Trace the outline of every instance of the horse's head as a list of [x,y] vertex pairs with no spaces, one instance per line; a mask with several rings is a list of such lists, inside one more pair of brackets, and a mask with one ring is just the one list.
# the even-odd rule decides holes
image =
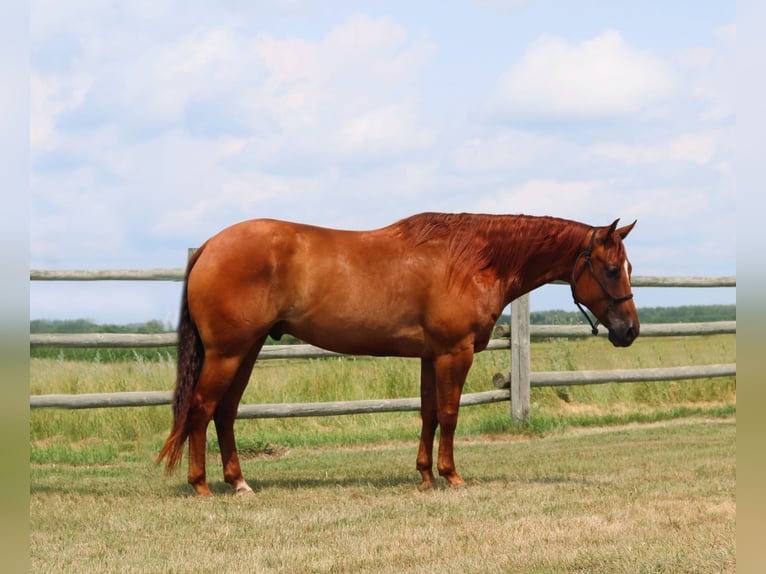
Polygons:
[[[614,346],[625,347],[631,345],[639,333],[640,326],[633,298],[630,279],[632,268],[624,248],[623,240],[633,228],[636,222],[621,228],[617,228],[618,219],[609,226],[594,228],[587,238],[584,249],[575,260],[571,278],[572,292],[575,302],[591,324],[594,334],[598,331],[596,326],[599,322],[608,328],[610,340]],[[582,308],[581,304],[587,306],[598,320],[594,324]]]

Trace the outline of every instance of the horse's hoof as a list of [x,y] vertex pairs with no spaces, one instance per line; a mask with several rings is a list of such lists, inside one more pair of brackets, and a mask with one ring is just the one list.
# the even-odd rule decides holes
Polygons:
[[252,494],[254,490],[243,480],[239,480],[235,487],[235,496],[242,496]]
[[455,484],[450,487],[452,491],[465,491],[469,490],[469,485],[463,482],[461,483]]
[[432,490],[436,488],[436,482],[434,481],[425,481],[420,484],[417,488],[419,492],[426,492]]
[[202,499],[209,499],[213,497],[212,491],[206,486],[199,486],[201,487],[194,486],[195,493],[197,498]]

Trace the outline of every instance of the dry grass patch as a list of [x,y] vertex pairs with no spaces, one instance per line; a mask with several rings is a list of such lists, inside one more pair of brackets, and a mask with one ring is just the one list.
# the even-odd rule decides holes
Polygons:
[[471,488],[458,493],[442,488],[426,494],[416,492],[415,444],[392,443],[367,448],[294,448],[279,457],[247,461],[245,471],[259,492],[243,499],[231,496],[226,485],[214,482],[214,500],[193,499],[181,476],[166,478],[147,463],[128,463],[104,467],[31,465],[31,550],[33,571],[82,572],[272,572],[361,573],[384,572],[423,573],[448,569],[457,572],[588,572],[733,572],[735,568],[735,420],[688,419],[671,424],[641,425],[527,440],[467,439],[456,446],[456,458]]

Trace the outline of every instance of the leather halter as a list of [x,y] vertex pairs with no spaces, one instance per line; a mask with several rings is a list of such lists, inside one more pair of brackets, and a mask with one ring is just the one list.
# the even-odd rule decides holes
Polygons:
[[[611,301],[604,311],[607,312],[613,307],[618,304],[633,298],[632,292],[620,297],[614,297],[610,292],[594,269],[591,260],[595,237],[597,231],[594,227],[590,240],[588,248],[577,256],[574,265],[572,273],[571,289],[574,302],[580,311],[585,317],[591,327],[592,334],[597,336],[598,332],[599,319],[594,314],[595,322],[593,321],[577,299],[575,292],[576,283],[584,271],[587,265],[592,275],[603,291]],[[583,258],[586,265],[583,265],[577,273],[578,261]]]

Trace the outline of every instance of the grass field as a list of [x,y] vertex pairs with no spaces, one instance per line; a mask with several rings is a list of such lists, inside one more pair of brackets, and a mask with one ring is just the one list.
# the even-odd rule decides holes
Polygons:
[[31,563],[34,572],[194,572],[419,573],[442,571],[469,573],[720,573],[735,572],[735,418],[689,418],[650,424],[573,430],[546,438],[514,438],[505,434],[460,439],[457,448],[470,489],[457,492],[441,489],[422,494],[415,490],[413,444],[396,441],[359,447],[300,447],[284,450],[277,456],[248,458],[243,465],[247,475],[258,478],[259,491],[247,497],[233,497],[220,481],[212,485],[218,496],[207,500],[194,498],[180,480],[163,478],[147,460],[104,465],[40,464],[31,465]]
[[[246,479],[259,491],[251,497],[234,498],[222,481],[211,424],[208,476],[216,496],[211,502],[194,499],[181,474],[167,478],[151,464],[171,425],[169,406],[72,411],[41,408],[30,413],[30,543],[34,572],[430,572],[448,568],[457,572],[734,572],[736,379],[732,377],[707,380],[533,389],[532,424],[521,428],[510,423],[508,402],[462,409],[455,453],[459,471],[471,486],[467,492],[417,493],[414,465],[420,422],[416,412],[300,419],[237,421],[236,430]],[[418,396],[418,362],[411,359],[267,361],[258,365],[243,402],[293,402]],[[603,339],[532,343],[533,370],[631,368],[737,361],[734,335],[704,337],[640,339],[628,350],[615,350]],[[171,361],[95,362],[35,359],[30,362],[30,394],[172,389],[175,368]],[[479,353],[464,392],[489,390],[493,373],[509,370],[508,351]]]
[[[576,426],[659,420],[692,414],[730,413],[734,408],[736,393],[735,377],[704,380],[532,389],[532,422],[529,428],[514,428],[509,416],[509,402],[462,409],[457,436],[488,433],[544,434]],[[30,418],[31,460],[35,462],[76,462],[104,464],[124,460],[141,459],[158,451],[170,427],[171,415],[169,406],[74,411],[43,409],[33,411]],[[266,361],[257,364],[242,403],[305,402],[419,396],[419,361],[395,358]],[[736,362],[736,340],[734,334],[704,337],[638,339],[630,349],[614,349],[602,339],[532,343],[532,370],[602,369],[672,366],[691,364]],[[382,440],[417,440],[419,433],[418,413],[392,413],[388,414],[299,419],[239,420],[235,426],[240,447],[251,450],[274,445],[282,447],[366,444]],[[33,359],[30,364],[30,394],[99,392],[173,389],[175,365],[170,361],[149,361],[85,363],[50,359]],[[466,393],[491,389],[491,377],[497,372],[510,370],[508,351],[478,353],[465,388]]]

